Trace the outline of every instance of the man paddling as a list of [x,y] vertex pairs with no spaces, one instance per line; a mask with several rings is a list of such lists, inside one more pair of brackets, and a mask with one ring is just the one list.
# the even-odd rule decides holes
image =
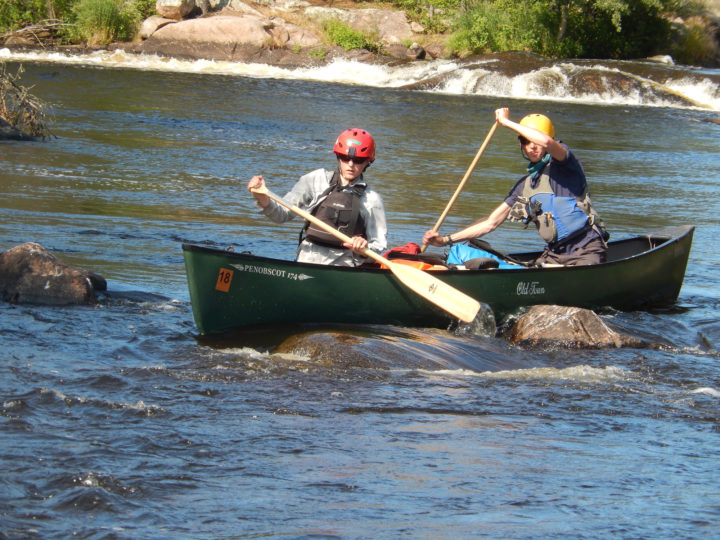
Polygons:
[[[491,232],[507,219],[535,224],[539,233],[547,243],[543,253],[536,262],[540,264],[582,265],[597,264],[606,261],[608,236],[599,217],[592,207],[588,193],[588,186],[582,165],[566,145],[554,139],[554,126],[546,116],[539,114],[530,114],[517,123],[510,120],[509,108],[500,108],[495,111],[497,124],[517,132],[522,154],[529,162],[526,175],[519,179],[501,204],[487,217],[478,221],[466,228],[448,235],[440,235],[436,230],[429,230],[424,235],[422,243],[437,246],[445,246],[483,236]],[[473,257],[472,253],[467,253],[466,260]]]
[[[333,170],[321,168],[302,176],[291,190],[282,199],[287,203],[309,212],[319,219],[351,237],[352,243],[344,243],[320,228],[307,222],[301,232],[297,255],[298,262],[351,266],[357,266],[367,261],[361,252],[367,248],[379,253],[386,249],[387,226],[383,202],[378,193],[366,184],[363,174],[375,159],[375,143],[373,138],[365,129],[351,128],[343,131],[336,140],[333,150],[337,158],[337,168]],[[265,187],[265,180],[260,174],[249,179],[248,188],[253,194],[262,213],[275,222],[281,223],[293,218],[295,214],[263,194],[252,191]]]

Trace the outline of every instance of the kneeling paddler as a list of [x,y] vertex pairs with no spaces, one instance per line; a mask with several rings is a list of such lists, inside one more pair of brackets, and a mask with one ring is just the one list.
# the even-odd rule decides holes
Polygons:
[[[375,142],[369,132],[359,128],[345,129],[338,137],[333,148],[337,161],[337,167],[333,170],[321,168],[302,176],[291,190],[282,199],[288,204],[309,212],[319,219],[351,237],[353,243],[343,243],[317,226],[306,222],[301,233],[297,254],[297,261],[333,265],[358,266],[368,261],[361,253],[366,247],[380,254],[386,247],[387,226],[383,202],[379,194],[366,184],[363,174],[375,159]],[[295,214],[262,193],[253,193],[262,212],[274,222],[281,223],[292,219]],[[248,190],[263,188],[266,180],[260,175],[256,175],[248,182]]]

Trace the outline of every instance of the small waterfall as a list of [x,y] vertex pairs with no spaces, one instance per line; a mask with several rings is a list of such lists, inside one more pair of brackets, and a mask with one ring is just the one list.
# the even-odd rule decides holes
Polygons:
[[458,95],[475,95],[524,99],[573,101],[578,103],[702,109],[720,111],[720,69],[699,69],[648,61],[553,61],[522,53],[504,53],[473,60],[437,60],[396,64],[367,64],[355,61],[338,59],[324,66],[292,68],[222,61],[174,59],[152,55],[136,55],[117,50],[74,55],[56,52],[34,51],[13,51],[0,48],[0,61],[19,62],[55,63],[141,70],[226,75],[242,77],[299,80],[400,89]]

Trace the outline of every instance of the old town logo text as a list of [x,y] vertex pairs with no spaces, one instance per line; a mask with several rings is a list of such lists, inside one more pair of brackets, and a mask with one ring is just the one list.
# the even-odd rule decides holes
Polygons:
[[518,282],[516,289],[516,294],[519,296],[529,296],[545,294],[546,291],[544,287],[539,286],[539,282]]

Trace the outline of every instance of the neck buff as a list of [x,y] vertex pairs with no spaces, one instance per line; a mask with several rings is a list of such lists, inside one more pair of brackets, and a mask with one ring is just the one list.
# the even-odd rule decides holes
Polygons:
[[548,163],[550,159],[550,154],[546,154],[543,159],[533,164],[533,163],[528,164],[527,169],[527,173],[531,176],[532,180],[536,180],[540,173]]

